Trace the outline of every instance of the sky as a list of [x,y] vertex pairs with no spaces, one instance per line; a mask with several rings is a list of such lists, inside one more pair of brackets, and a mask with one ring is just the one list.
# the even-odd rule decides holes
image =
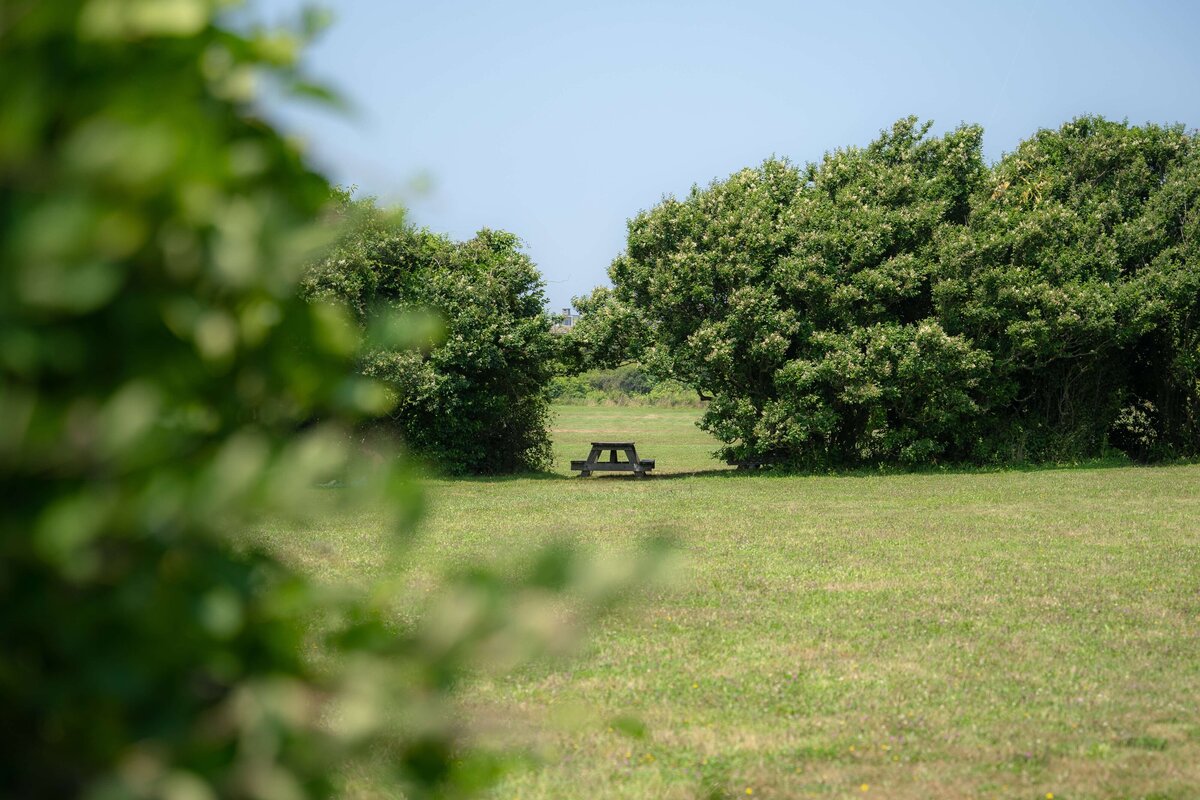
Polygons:
[[[335,181],[408,208],[412,221],[463,240],[484,226],[517,233],[545,277],[549,306],[556,311],[607,280],[607,267],[624,247],[627,220],[662,200],[778,155],[803,164],[839,147],[866,144],[897,119],[912,114],[934,123],[934,134],[969,122],[983,125],[985,156],[993,162],[1040,128],[1053,128],[1083,113],[1143,122],[1200,124],[1200,2],[786,2],[775,0],[596,2],[325,0],[335,19],[305,55],[306,72],[337,91],[350,108],[343,112],[273,102],[270,115],[307,144],[311,159]],[[264,19],[283,22],[306,4],[298,0],[265,0],[256,7]]]

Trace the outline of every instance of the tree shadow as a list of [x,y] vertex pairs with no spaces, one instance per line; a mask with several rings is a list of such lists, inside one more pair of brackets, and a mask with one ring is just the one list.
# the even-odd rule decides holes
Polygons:
[[976,465],[964,464],[867,467],[821,470],[789,470],[773,469],[763,470],[762,474],[791,477],[861,478],[897,476],[957,476],[1037,473],[1059,471],[1067,472],[1096,471],[1119,469],[1144,469],[1149,470],[1200,464],[1200,458],[1178,459],[1156,462],[1142,462],[1124,458],[1105,457],[1074,462],[1058,462],[997,465]]
[[[640,482],[652,482],[690,478],[705,478],[714,479],[741,478],[753,476],[757,472],[753,470],[740,470],[730,467],[716,467],[712,468],[673,472],[651,472],[642,477],[629,473],[593,475],[583,480],[600,479],[608,481],[618,480]],[[582,476],[576,475],[560,475],[567,480],[579,480]],[[765,474],[764,470],[758,474]]]
[[566,474],[559,472],[532,472],[502,475],[441,475],[431,474],[425,477],[437,479],[476,483],[498,484],[519,481],[588,481],[592,480],[615,481],[650,482],[694,477],[749,476],[755,473],[726,467],[677,472],[658,473],[650,472],[643,476],[625,472],[602,472],[585,477],[575,474]]
[[769,467],[754,469],[738,469],[731,467],[719,467],[673,472],[652,472],[643,477],[630,473],[602,473],[583,478],[579,475],[559,472],[528,472],[498,475],[446,475],[432,471],[422,476],[429,479],[474,483],[499,484],[520,481],[569,481],[592,480],[645,482],[668,481],[692,478],[705,479],[778,479],[804,477],[845,478],[867,478],[897,476],[944,476],[987,475],[1060,471],[1089,471],[1119,469],[1153,469],[1200,465],[1200,458],[1184,459],[1147,463],[1115,458],[1106,458],[1070,463],[1023,464],[994,466],[955,465],[901,467],[897,466],[812,470],[800,470]]

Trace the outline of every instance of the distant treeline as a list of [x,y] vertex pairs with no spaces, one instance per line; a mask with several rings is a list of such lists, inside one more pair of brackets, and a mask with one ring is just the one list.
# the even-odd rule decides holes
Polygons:
[[891,463],[1006,463],[1084,459],[1119,450],[1138,460],[1200,455],[1200,140],[1181,126],[1133,125],[1086,117],[1035,134],[991,167],[983,160],[979,126],[963,126],[938,138],[914,118],[901,120],[866,147],[846,147],[804,166],[775,158],[641,213],[630,221],[627,246],[608,271],[613,285],[575,301],[584,316],[565,340],[567,361],[584,370],[639,360],[653,375],[677,381],[710,398],[700,425],[724,442],[724,457],[763,459],[802,468]]
[[592,370],[574,375],[564,375],[554,378],[550,386],[550,398],[557,403],[575,405],[625,405],[667,407],[697,407],[701,405],[700,397],[695,391],[676,381],[656,377],[639,364],[628,364],[616,368]]

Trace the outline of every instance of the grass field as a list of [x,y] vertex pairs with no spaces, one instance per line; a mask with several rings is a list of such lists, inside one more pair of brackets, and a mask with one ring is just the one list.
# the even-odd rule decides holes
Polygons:
[[[695,409],[559,407],[555,435],[554,476],[428,481],[429,510],[414,560],[427,576],[469,557],[503,559],[537,541],[569,534],[599,550],[625,548],[649,532],[669,531],[679,542],[684,562],[673,584],[650,592],[593,632],[579,655],[470,686],[464,701],[479,714],[504,721],[502,737],[535,753],[535,762],[509,776],[494,795],[507,798],[679,797],[825,797],[1200,798],[1200,466],[823,477],[733,473],[709,456],[715,444],[694,427]],[[290,559],[328,580],[367,583],[381,576],[380,533],[367,513],[300,531],[271,530],[264,535]],[[567,461],[585,456],[589,440],[630,437],[659,467],[653,479],[569,477]],[[625,713],[646,722],[645,739],[625,737],[610,721]]]

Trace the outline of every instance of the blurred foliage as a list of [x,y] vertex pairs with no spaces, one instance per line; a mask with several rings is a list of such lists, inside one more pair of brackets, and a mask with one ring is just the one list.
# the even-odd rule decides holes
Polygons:
[[[261,516],[296,521],[314,513],[314,484],[337,479],[348,488],[333,495],[344,504],[370,503],[401,546],[419,510],[419,498],[382,439],[363,445],[352,432],[395,402],[388,388],[353,369],[362,355],[358,328],[341,307],[303,301],[296,292],[302,269],[336,238],[321,220],[331,195],[326,180],[308,170],[296,148],[253,112],[254,85],[266,80],[305,96],[324,96],[297,73],[294,60],[319,20],[307,14],[294,34],[222,22],[223,4],[198,0],[89,0],[0,4],[0,302],[0,633],[0,796],[27,798],[316,798],[332,796],[343,773],[365,759],[408,797],[462,795],[489,783],[501,763],[469,746],[469,727],[450,709],[455,684],[464,671],[510,666],[564,641],[563,634],[606,606],[646,561],[600,569],[566,547],[551,548],[517,570],[471,568],[434,593],[416,623],[402,628],[390,618],[388,586],[358,598],[316,589],[267,554],[231,545],[224,536]],[[418,343],[424,334],[410,323],[389,332],[392,347]],[[472,246],[504,262],[512,244],[501,236]]]
[[[371,346],[359,360],[362,373],[381,382],[389,390],[389,410],[375,419],[376,426],[398,434],[406,444],[447,473],[496,473],[543,469],[550,463],[547,386],[554,373],[556,353],[540,274],[513,234],[485,229],[463,243],[408,225],[399,213],[378,208],[372,199],[353,200],[343,191],[338,214],[349,222],[332,252],[304,277],[304,293],[312,299],[345,303],[371,338]],[[423,351],[396,347],[386,337],[394,320],[432,311],[441,327],[440,335],[430,335]]]
[[929,125],[908,117],[864,148],[840,149],[803,168],[776,159],[657,206],[630,221],[627,250],[609,268],[613,286],[576,301],[586,312],[571,337],[576,368],[610,367],[636,357],[654,374],[677,379],[712,399],[700,424],[726,443],[721,455],[811,468],[875,463],[1010,462],[1090,458],[1115,445],[1140,458],[1200,454],[1200,229],[1197,137],[1178,128],[1138,127],[1088,117],[1036,135],[991,169],[982,162],[980,128],[965,125],[941,137],[928,137]]

